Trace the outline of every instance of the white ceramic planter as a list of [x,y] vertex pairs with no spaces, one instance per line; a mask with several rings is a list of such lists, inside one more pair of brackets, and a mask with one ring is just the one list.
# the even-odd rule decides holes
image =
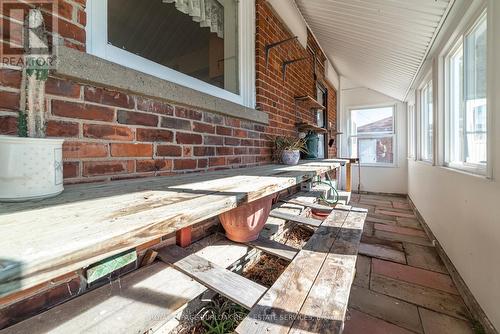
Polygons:
[[63,172],[62,149],[63,139],[24,138],[11,136],[0,136],[0,201],[9,202],[14,202],[45,198],[55,196],[59,194],[63,191]]
[[300,159],[300,151],[298,150],[284,150],[282,153],[282,160],[283,164],[288,165],[297,165]]

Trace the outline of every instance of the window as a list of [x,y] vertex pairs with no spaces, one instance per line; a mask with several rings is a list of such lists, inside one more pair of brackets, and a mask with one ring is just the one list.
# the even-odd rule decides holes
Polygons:
[[433,115],[434,117],[433,108],[433,88],[432,81],[430,81],[421,89],[421,104],[420,108],[421,114],[421,160],[432,162],[433,160]]
[[416,144],[415,140],[416,136],[416,126],[415,109],[415,105],[411,104],[413,105],[408,105],[408,141],[407,139],[408,145],[408,158],[415,158],[415,150]]
[[[152,0],[147,2],[134,0],[89,0],[89,52],[98,56],[137,70],[216,96],[253,107],[254,61],[246,53],[254,54],[253,8],[250,3],[254,1],[222,0],[187,1],[183,0]],[[244,10],[246,15],[240,15]]]
[[360,109],[354,109],[350,111],[350,138],[349,143],[350,147],[351,157],[359,157],[361,164],[386,165],[393,165],[395,160],[395,137],[394,106],[384,107]]
[[474,25],[470,31],[462,36],[446,58],[447,83],[446,81],[447,97],[446,109],[447,113],[446,136],[446,164],[451,167],[460,168],[482,173],[486,172],[487,152],[487,109],[486,86],[486,42],[487,26],[486,15],[483,15]]

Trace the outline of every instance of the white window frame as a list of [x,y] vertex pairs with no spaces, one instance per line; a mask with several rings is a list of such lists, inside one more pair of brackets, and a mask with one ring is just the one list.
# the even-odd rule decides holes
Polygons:
[[[418,139],[419,137],[419,160],[433,165],[436,158],[435,149],[434,150],[436,139],[435,122],[436,118],[436,105],[434,97],[436,88],[434,83],[432,79],[432,71],[426,77],[419,89],[418,99],[419,103],[418,114],[418,121],[419,125],[418,130],[419,134]],[[423,90],[432,84],[432,90],[433,110],[432,114],[433,126],[433,139],[431,144],[432,158],[424,158],[424,145],[425,135],[424,131],[425,127],[424,120],[423,103]]]
[[240,94],[233,93],[172,69],[116,47],[108,43],[108,29],[107,16],[108,0],[87,0],[88,22],[87,27],[87,52],[96,56],[147,74],[217,97],[237,103],[254,109],[255,102],[255,0],[238,1],[238,41],[239,45],[238,52]]
[[408,159],[416,159],[416,148],[417,134],[416,136],[417,128],[417,122],[416,115],[417,113],[415,104],[408,104],[408,111],[407,115],[408,119],[407,129],[408,133],[407,144],[408,146],[407,151],[408,151],[407,155]]
[[[487,127],[486,131],[487,149],[487,164],[472,163],[464,161],[459,162],[455,161],[451,161],[450,155],[451,147],[451,104],[450,100],[451,96],[450,90],[451,76],[449,69],[450,59],[460,47],[464,49],[465,38],[470,32],[474,30],[483,19],[488,19],[486,9],[483,8],[479,15],[475,15],[472,19],[468,21],[466,27],[457,33],[459,35],[456,39],[452,41],[451,46],[444,53],[444,79],[445,94],[444,98],[445,104],[444,144],[444,166],[474,174],[486,176],[488,172],[489,158],[490,157],[488,148],[490,141],[490,119],[488,116],[491,112],[487,109]],[[463,112],[465,107],[462,100],[460,112]],[[487,60],[487,66],[491,63]],[[462,150],[465,148],[461,147],[459,148]],[[463,91],[464,87],[461,88]]]
[[[393,163],[363,163],[359,162],[360,166],[375,167],[397,167],[398,157],[397,127],[397,104],[382,104],[380,105],[371,105],[355,106],[349,107],[348,111],[347,120],[348,135],[347,139],[347,143],[349,154],[352,158],[352,137],[363,138],[369,139],[372,138],[380,138],[391,137],[393,141]],[[352,111],[356,110],[373,109],[380,109],[383,108],[393,108],[393,120],[392,133],[369,134],[357,135],[353,135],[352,122]],[[359,151],[358,156],[359,158]]]

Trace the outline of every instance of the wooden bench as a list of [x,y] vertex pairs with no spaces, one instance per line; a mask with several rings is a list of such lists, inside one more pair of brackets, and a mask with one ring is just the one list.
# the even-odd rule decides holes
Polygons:
[[90,184],[67,186],[63,194],[57,197],[36,202],[0,204],[0,297],[46,282],[72,271],[78,270],[114,255],[121,253],[232,209],[237,206],[281,191],[338,168],[340,164],[327,160],[302,163],[296,166],[271,165],[242,169],[224,170],[200,174],[188,174],[179,176],[117,181],[105,184]]

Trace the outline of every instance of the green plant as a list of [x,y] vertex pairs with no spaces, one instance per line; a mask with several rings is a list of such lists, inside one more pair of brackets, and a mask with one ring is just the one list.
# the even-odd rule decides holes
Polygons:
[[277,137],[271,138],[273,142],[274,148],[274,156],[275,160],[280,160],[283,151],[288,150],[296,151],[297,150],[303,153],[307,153],[306,144],[306,140],[302,138],[298,138],[289,136],[275,136]]
[[220,296],[216,296],[207,306],[200,310],[199,315],[202,323],[207,334],[220,334],[233,333],[237,326],[249,312],[244,308]]

